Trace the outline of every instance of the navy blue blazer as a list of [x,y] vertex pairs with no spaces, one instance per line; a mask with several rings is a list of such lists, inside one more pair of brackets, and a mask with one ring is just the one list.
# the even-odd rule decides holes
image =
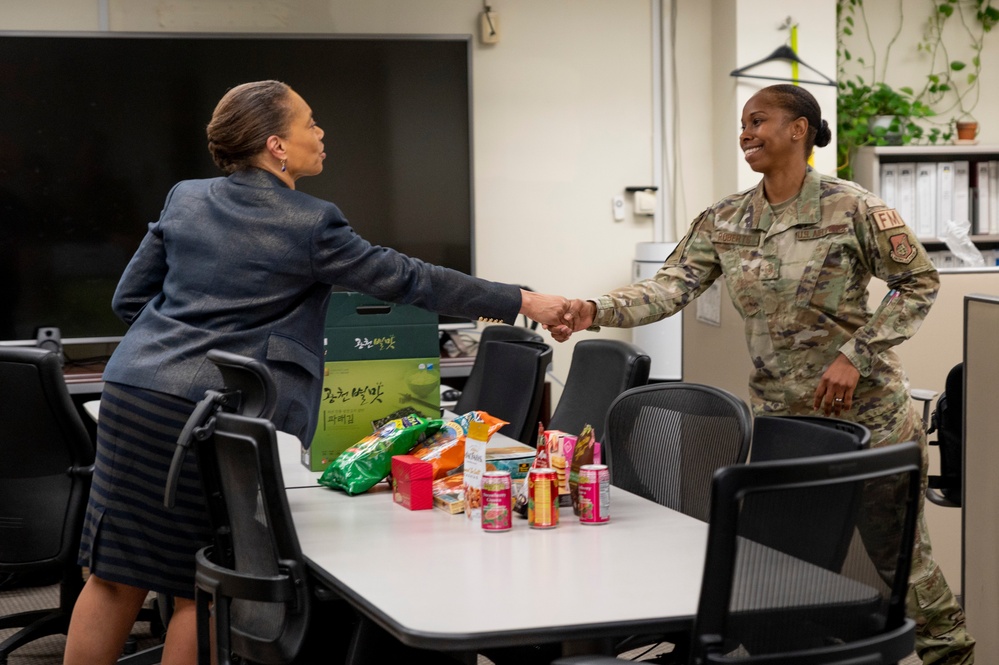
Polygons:
[[213,347],[265,361],[274,374],[279,394],[275,423],[279,429],[295,434],[308,446],[317,424],[322,383],[324,323],[332,285],[388,301],[415,305],[444,314],[514,322],[521,306],[520,287],[482,280],[373,245],[358,236],[335,205],[287,187],[278,177],[260,169],[247,169],[227,177],[179,182],[169,193],[159,220],[153,223],[124,272],[113,298],[113,311],[130,326],[104,371],[104,379],[199,401],[207,390],[221,386],[221,376],[205,354]]

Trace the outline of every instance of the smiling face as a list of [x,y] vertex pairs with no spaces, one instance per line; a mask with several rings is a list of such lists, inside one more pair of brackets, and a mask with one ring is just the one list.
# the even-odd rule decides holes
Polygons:
[[281,139],[286,161],[286,173],[293,181],[303,176],[320,174],[323,169],[323,162],[326,156],[323,142],[324,132],[315,121],[311,109],[301,96],[291,89],[289,93],[290,122]]
[[800,118],[794,119],[790,117],[786,110],[776,104],[772,96],[763,91],[751,97],[744,107],[742,117],[742,131],[740,135],[740,144],[747,162],[754,171],[766,174],[804,159],[801,142],[807,127],[807,120]]

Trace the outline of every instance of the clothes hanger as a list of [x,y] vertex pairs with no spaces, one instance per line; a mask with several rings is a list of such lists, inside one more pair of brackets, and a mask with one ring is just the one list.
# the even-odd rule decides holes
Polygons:
[[[821,85],[837,86],[836,82],[812,67],[800,59],[794,51],[788,45],[782,45],[776,49],[767,57],[730,72],[730,76],[737,77],[745,77],[789,82],[804,83],[811,83]],[[778,59],[786,60],[796,62],[812,71],[816,74],[825,80],[821,81],[798,80],[789,78],[747,74],[746,71],[761,64]]]

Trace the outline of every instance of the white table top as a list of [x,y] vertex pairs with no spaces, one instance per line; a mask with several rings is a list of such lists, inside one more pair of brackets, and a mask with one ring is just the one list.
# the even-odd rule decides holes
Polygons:
[[288,489],[287,495],[303,551],[319,576],[407,645],[440,649],[471,650],[499,646],[588,639],[670,628],[688,629],[697,609],[708,525],[617,488],[611,488],[611,522],[600,526],[581,525],[570,508],[561,508],[561,524],[553,530],[531,529],[523,518],[515,517],[511,532],[488,533],[462,515],[450,515],[440,510],[410,511],[394,503],[386,484],[355,497],[331,490]]

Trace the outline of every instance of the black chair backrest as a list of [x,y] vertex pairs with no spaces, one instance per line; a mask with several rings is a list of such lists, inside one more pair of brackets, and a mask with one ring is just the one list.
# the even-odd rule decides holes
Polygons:
[[[770,496],[770,500],[790,503],[770,510],[762,496],[752,506],[761,513],[760,519],[744,521],[745,536],[829,570],[838,570],[846,557],[855,529],[861,495],[857,485],[842,483],[822,487],[808,487],[797,490],[790,489]],[[762,416],[755,418],[750,463],[852,452],[869,447],[871,431],[863,425],[838,419],[818,416]],[[801,516],[795,514],[796,509],[802,512]]]
[[795,458],[854,451],[869,447],[871,436],[870,430],[861,424],[833,418],[818,416],[759,416],[754,419],[750,462]]
[[535,445],[543,395],[546,371],[551,361],[552,349],[547,344],[527,341],[490,341],[480,347],[473,371],[478,373],[479,387],[476,393],[466,385],[456,404],[455,411],[460,414],[475,410],[481,410],[508,422],[499,432],[523,443]]
[[[894,663],[911,654],[914,642],[914,623],[905,617],[905,603],[919,502],[921,453],[918,444],[912,442],[853,452],[733,466],[719,470],[713,479],[711,515],[703,582],[693,636],[693,663]],[[803,561],[777,547],[760,544],[744,536],[744,522],[767,517],[754,507],[759,500],[771,511],[792,508],[786,519],[798,519],[800,528],[811,529],[826,516],[823,512],[810,513],[800,509],[802,490],[847,485],[860,493],[860,512],[849,556],[840,570],[832,571]],[[817,507],[822,499],[816,495],[806,506]]]
[[[482,352],[486,344],[497,341],[522,341],[540,343],[544,343],[543,337],[530,328],[512,325],[491,325],[485,327],[481,330],[474,362],[462,389],[462,394],[468,393],[469,399],[480,394],[483,389],[483,383],[486,373],[483,367],[486,357]],[[455,411],[461,415],[465,411]]]
[[267,366],[258,360],[232,353],[214,349],[208,351],[207,356],[216,366],[222,375],[223,385],[217,390],[207,390],[205,396],[195,407],[179,437],[169,471],[164,494],[164,504],[168,507],[173,507],[182,462],[193,440],[206,437],[216,413],[223,411],[268,419],[272,417],[276,408],[277,396],[276,384]]
[[656,383],[631,389],[618,396],[609,408],[602,449],[610,470],[611,484],[704,521],[708,519],[712,475],[719,467],[745,462],[748,455],[751,432],[751,415],[747,405],[732,394],[714,387],[689,383]]
[[929,475],[926,496],[935,504],[948,507],[960,507],[962,503],[963,468],[962,464],[964,400],[964,374],[963,363],[958,363],[949,371],[945,381],[945,388],[938,400],[932,416],[931,426],[927,433],[936,432],[937,438],[928,443],[939,446],[940,462],[940,475]]
[[197,560],[199,662],[207,663],[209,644],[208,604],[214,602],[218,662],[227,664],[229,652],[258,663],[290,663],[301,648],[308,624],[311,604],[307,573],[285,493],[274,425],[268,420],[221,412],[215,416],[210,434],[196,443],[199,467],[207,493],[214,497],[209,503],[212,523],[216,531],[216,545],[200,550]]
[[0,347],[0,478],[0,572],[25,572],[68,563],[75,564],[95,456],[94,445],[68,393],[59,356],[51,351],[37,348]]
[[549,423],[549,428],[578,435],[587,423],[593,427],[595,441],[602,441],[607,413],[610,405],[616,397],[626,390],[647,384],[651,362],[649,356],[638,347],[625,341],[609,339],[586,339],[577,343],[573,350],[571,363],[563,391]]

